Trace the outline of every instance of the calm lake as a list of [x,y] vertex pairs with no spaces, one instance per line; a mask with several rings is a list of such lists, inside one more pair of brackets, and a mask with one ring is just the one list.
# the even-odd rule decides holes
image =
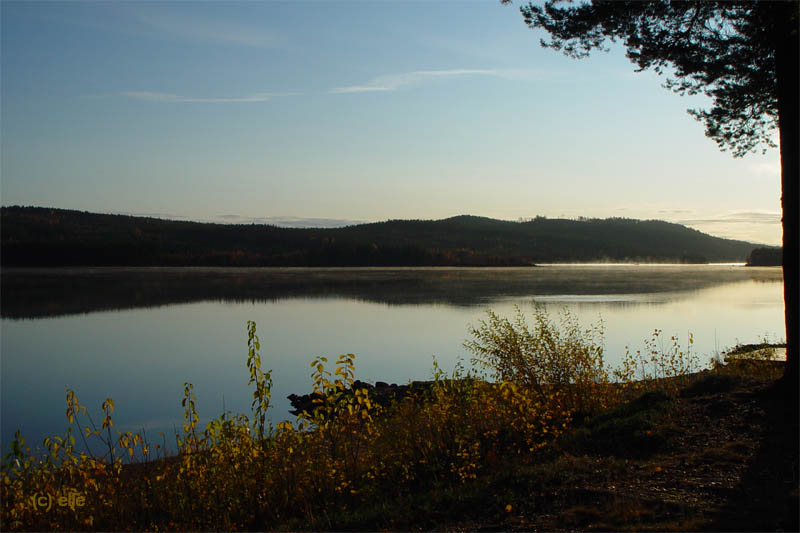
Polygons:
[[107,396],[115,399],[115,429],[134,432],[144,428],[152,441],[163,431],[170,437],[182,424],[183,382],[193,382],[202,424],[226,410],[248,413],[252,394],[248,387],[246,322],[256,320],[265,369],[273,368],[273,421],[291,419],[287,394],[310,392],[310,361],[325,354],[332,363],[340,353],[355,353],[357,379],[400,383],[431,378],[432,356],[449,373],[461,357],[468,364],[470,355],[461,345],[469,337],[468,324],[478,325],[488,308],[510,317],[515,304],[529,312],[535,300],[553,314],[566,307],[586,326],[603,319],[607,363],[618,364],[629,345],[631,351],[641,348],[657,327],[666,339],[676,334],[684,347],[690,331],[694,335],[693,351],[703,359],[737,344],[785,338],[781,270],[777,268],[747,268],[736,265],[551,265],[532,268],[421,268],[308,269],[116,268],[37,270],[2,270],[1,313],[1,431],[4,450],[18,428],[31,445],[40,445],[43,437],[64,433],[65,389],[72,389],[99,424],[101,403]]

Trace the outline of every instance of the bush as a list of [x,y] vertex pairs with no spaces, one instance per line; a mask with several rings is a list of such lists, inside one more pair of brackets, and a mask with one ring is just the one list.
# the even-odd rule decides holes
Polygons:
[[488,371],[491,377],[502,382],[510,382],[530,391],[540,400],[546,400],[555,392],[562,394],[569,410],[586,412],[607,406],[610,398],[609,374],[603,360],[603,321],[586,329],[582,329],[576,319],[565,309],[560,314],[560,324],[555,324],[541,307],[534,307],[533,326],[529,326],[522,311],[515,306],[516,314],[513,321],[488,311],[488,320],[481,321],[478,327],[469,327],[474,340],[465,342],[464,346],[474,355],[472,362]]

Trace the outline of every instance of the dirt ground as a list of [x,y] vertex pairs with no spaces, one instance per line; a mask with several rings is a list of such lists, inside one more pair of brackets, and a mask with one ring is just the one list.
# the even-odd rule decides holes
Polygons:
[[583,531],[651,530],[662,531],[798,531],[798,458],[800,454],[798,439],[798,408],[775,390],[773,378],[739,376],[729,390],[684,392],[672,402],[669,412],[659,424],[669,429],[671,435],[665,448],[642,459],[613,458],[601,455],[572,456],[566,452],[559,460],[559,470],[570,471],[571,479],[565,484],[563,479],[539,486],[541,490],[518,502],[507,516],[495,522],[472,523],[471,527],[480,530]]

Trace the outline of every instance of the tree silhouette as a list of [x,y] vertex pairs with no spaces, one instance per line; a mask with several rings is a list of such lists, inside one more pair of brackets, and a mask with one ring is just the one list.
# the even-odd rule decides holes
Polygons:
[[795,1],[661,1],[641,2],[598,1],[563,6],[563,0],[550,0],[541,6],[530,4],[520,9],[528,27],[545,29],[551,40],[541,40],[542,46],[554,49],[574,58],[585,58],[594,49],[604,50],[605,41],[622,42],[627,49],[627,57],[641,70],[650,69],[669,76],[664,86],[680,94],[706,94],[713,100],[710,110],[689,110],[690,114],[704,123],[707,136],[713,139],[722,150],[730,150],[737,158],[760,147],[774,147],[773,133],[778,128],[781,160],[784,294],[787,343],[787,365],[782,383],[797,392],[800,370],[798,366],[798,173],[799,125],[798,48],[799,3]]

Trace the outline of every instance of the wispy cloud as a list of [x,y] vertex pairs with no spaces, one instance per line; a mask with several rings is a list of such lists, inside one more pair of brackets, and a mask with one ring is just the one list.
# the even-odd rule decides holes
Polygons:
[[781,230],[780,213],[776,211],[762,210],[718,212],[712,212],[687,208],[663,208],[656,206],[639,206],[618,207],[617,211],[624,211],[626,215],[634,218],[645,219],[655,218],[679,224],[719,237],[742,240],[754,243],[779,244],[781,237]]
[[244,24],[209,18],[193,14],[179,13],[157,5],[147,4],[143,7],[139,4],[135,4],[130,10],[136,20],[157,33],[182,40],[207,42],[254,47],[272,47],[279,43],[282,39],[274,32],[253,24]]
[[702,215],[691,218],[684,217],[673,221],[712,235],[727,238],[743,240],[755,243],[763,243],[775,245],[780,243],[781,231],[780,213],[760,211],[741,211],[709,216]]
[[688,225],[741,224],[760,224],[779,225],[781,217],[780,213],[770,212],[735,212],[712,217],[685,219],[675,221],[681,224]]
[[752,173],[758,176],[762,176],[779,177],[781,173],[781,169],[779,160],[776,160],[772,162],[763,162],[755,163],[750,165],[750,169]]
[[540,79],[540,73],[530,69],[447,69],[443,70],[425,70],[396,74],[383,75],[371,79],[363,84],[340,87],[331,89],[329,93],[354,93],[384,91],[394,91],[407,87],[419,85],[432,80],[465,76],[486,76],[510,79],[527,80]]
[[660,215],[687,215],[692,213],[692,211],[688,209],[660,209],[655,212]]
[[242,103],[263,102],[268,101],[276,97],[293,95],[295,93],[257,93],[240,97],[200,97],[180,95],[168,93],[141,91],[126,91],[119,94],[128,98],[145,101],[170,103],[175,102],[204,103]]
[[[375,77],[363,84],[334,88],[327,92],[340,94],[385,91],[394,91],[407,87],[416,86],[433,80],[469,76],[487,76],[507,79],[528,80],[543,79],[542,73],[531,69],[449,69],[445,70],[429,70],[387,75]],[[256,93],[244,96],[230,97],[226,96],[221,97],[192,96],[150,91],[125,91],[118,94],[131,99],[154,102],[225,103],[265,102],[278,97],[297,95],[301,93]]]

